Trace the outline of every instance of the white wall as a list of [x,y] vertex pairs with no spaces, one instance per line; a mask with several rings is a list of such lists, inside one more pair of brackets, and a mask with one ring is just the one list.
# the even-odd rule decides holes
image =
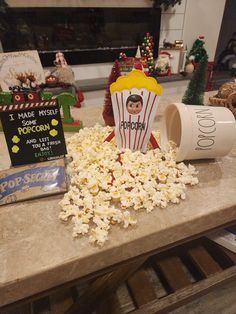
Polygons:
[[108,77],[110,74],[113,63],[98,63],[94,64],[90,64],[76,65],[72,66],[75,75],[75,79],[77,80],[81,80],[101,78]]
[[184,22],[183,33],[183,39],[185,44],[187,44],[188,49],[190,49],[195,39],[200,35],[205,35],[205,46],[209,56],[209,61],[213,61],[214,59],[217,44],[225,5],[225,0],[187,0]]
[[[170,96],[183,95],[187,87],[189,81],[188,80],[184,80],[182,81],[171,82],[161,83],[161,84],[163,88],[163,96]],[[84,95],[85,99],[83,103],[83,107],[87,107],[94,106],[103,105],[104,103],[105,90],[96,90],[98,91],[93,91],[85,92]],[[160,105],[163,106],[163,105],[164,104]]]
[[181,5],[176,5],[173,9],[172,7],[167,10],[168,11],[163,11],[161,16],[160,37],[159,45],[161,48],[164,38],[168,41],[173,43],[176,40],[181,40],[183,35],[183,29],[185,13],[186,4],[187,0],[182,0]]

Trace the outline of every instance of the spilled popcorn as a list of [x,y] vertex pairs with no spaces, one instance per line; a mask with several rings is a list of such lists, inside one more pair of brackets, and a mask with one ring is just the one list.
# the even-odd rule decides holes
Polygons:
[[[187,166],[183,163],[176,164],[175,159],[175,148],[170,146],[169,151],[164,153],[157,149],[154,150],[149,148],[146,155],[138,151],[134,152],[127,150],[121,154],[117,148],[114,139],[111,143],[103,141],[112,130],[110,127],[102,127],[98,125],[92,128],[85,128],[67,140],[67,144],[69,163],[67,169],[70,179],[70,188],[60,203],[61,211],[59,217],[66,222],[70,217],[74,225],[73,232],[73,237],[81,235],[89,234],[89,242],[103,245],[108,238],[108,232],[112,225],[119,224],[125,228],[138,222],[132,216],[132,211],[136,210],[144,209],[148,212],[154,210],[157,206],[165,208],[169,202],[178,203],[185,198],[185,193],[186,185],[194,185],[198,183],[198,179],[194,176],[197,174],[194,167],[190,165]],[[153,134],[158,140],[158,132]]]

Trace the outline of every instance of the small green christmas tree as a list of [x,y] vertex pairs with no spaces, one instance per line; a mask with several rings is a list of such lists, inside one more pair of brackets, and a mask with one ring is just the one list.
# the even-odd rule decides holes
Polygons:
[[151,33],[146,33],[146,36],[144,37],[144,41],[143,41],[141,49],[141,54],[143,58],[144,56],[147,60],[149,71],[149,72],[151,75],[154,71],[154,65],[153,50],[154,46],[153,37],[149,34]]
[[208,64],[208,58],[207,54],[202,57],[202,58],[199,63],[198,67],[196,69],[193,73],[192,77],[189,83],[186,91],[182,100],[183,104],[194,105],[203,105],[204,95],[206,77],[206,73]]
[[196,39],[188,55],[188,59],[189,58],[193,56],[196,63],[200,62],[200,61],[204,55],[205,56],[207,53],[204,47],[205,42],[204,41],[204,36],[199,36],[198,39]]
[[57,97],[58,103],[61,108],[62,108],[63,114],[63,123],[70,123],[74,122],[74,120],[71,114],[70,108],[75,105],[76,101],[76,100],[75,96],[70,93],[67,93],[66,92],[59,94]]

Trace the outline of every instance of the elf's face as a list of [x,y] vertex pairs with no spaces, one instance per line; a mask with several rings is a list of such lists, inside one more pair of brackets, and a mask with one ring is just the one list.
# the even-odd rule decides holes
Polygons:
[[127,109],[130,114],[135,114],[133,115],[140,113],[142,109],[142,103],[139,101],[135,102],[131,101],[129,101],[127,105]]

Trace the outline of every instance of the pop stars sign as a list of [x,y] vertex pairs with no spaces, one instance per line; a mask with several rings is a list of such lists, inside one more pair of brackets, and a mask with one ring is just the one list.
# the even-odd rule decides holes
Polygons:
[[153,140],[151,133],[152,129],[152,125],[155,115],[160,97],[162,93],[162,88],[154,78],[148,77],[141,71],[137,70],[133,70],[126,76],[119,77],[117,81],[110,86],[112,104],[115,120],[115,135],[118,148],[122,151],[129,149],[133,151],[138,150],[142,152],[146,151],[148,142]]

